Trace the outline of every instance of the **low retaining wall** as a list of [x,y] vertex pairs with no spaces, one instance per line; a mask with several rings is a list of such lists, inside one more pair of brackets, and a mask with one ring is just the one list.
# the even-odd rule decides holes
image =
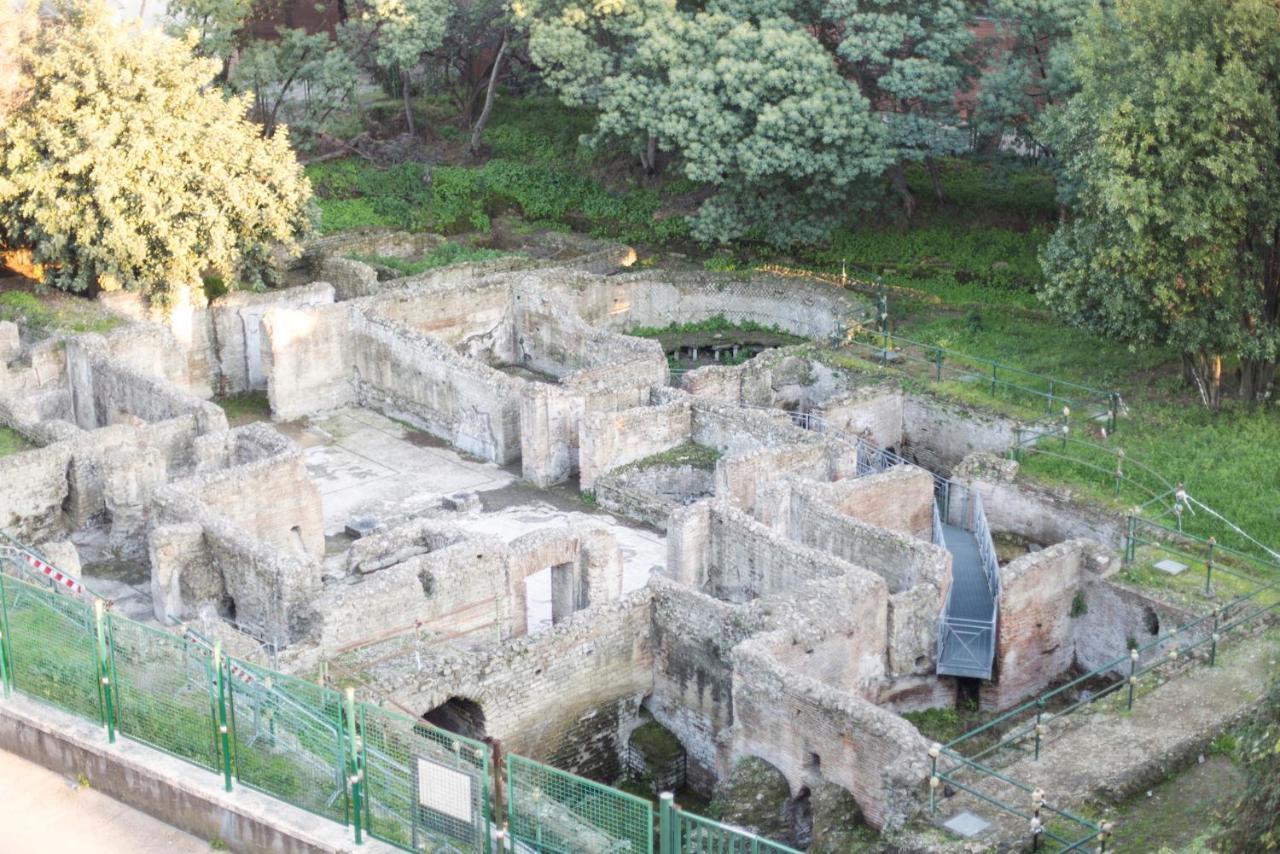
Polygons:
[[[230,851],[279,854],[338,854],[355,850],[353,829],[331,823],[242,786],[226,793],[221,777],[124,738],[111,745],[102,729],[70,715],[16,695],[0,704],[0,748],[72,778],[83,774],[94,789],[204,840],[221,839]],[[369,839],[358,849],[369,854],[390,854],[395,848]]]

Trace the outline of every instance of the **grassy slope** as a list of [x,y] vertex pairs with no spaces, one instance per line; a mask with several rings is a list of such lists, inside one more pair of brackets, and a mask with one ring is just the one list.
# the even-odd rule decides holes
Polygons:
[[[901,334],[1036,371],[1120,391],[1132,412],[1111,442],[1173,481],[1184,480],[1192,493],[1270,544],[1280,547],[1280,537],[1271,535],[1280,519],[1280,437],[1270,410],[1231,410],[1215,416],[1198,407],[1179,378],[1174,354],[1154,348],[1131,353],[1127,346],[1066,325],[1044,309],[1033,292],[1040,275],[1037,257],[1056,216],[1051,176],[1041,169],[998,160],[977,164],[951,160],[942,166],[948,204],[934,204],[923,170],[908,172],[922,207],[909,228],[889,209],[880,223],[839,228],[826,246],[782,257],[759,246],[737,246],[706,253],[708,268],[737,269],[779,263],[870,279],[875,276],[918,295],[890,302],[895,328]],[[482,165],[437,166],[428,187],[420,165],[380,171],[359,160],[335,161],[308,167],[320,200],[325,231],[370,224],[455,231],[487,228],[490,218],[501,211],[632,242],[690,251],[682,218],[662,215],[677,199],[697,189],[676,177],[657,187],[641,187],[617,153],[585,151],[577,142],[590,128],[590,117],[547,100],[501,99],[488,133],[491,159]],[[1056,480],[1079,480],[1081,473],[1036,457],[1025,464],[1027,470]],[[429,105],[442,137],[457,135],[441,105]]]

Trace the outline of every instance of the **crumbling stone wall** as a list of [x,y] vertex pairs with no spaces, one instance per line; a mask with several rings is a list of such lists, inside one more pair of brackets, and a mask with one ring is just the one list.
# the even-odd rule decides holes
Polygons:
[[617,411],[599,411],[584,414],[582,423],[580,453],[580,486],[585,490],[594,488],[596,479],[603,473],[677,447],[690,440],[692,433],[692,405],[689,399],[680,399],[673,402]]
[[995,709],[1006,708],[1021,700],[1039,693],[1071,667],[1076,659],[1076,638],[1079,627],[1072,613],[1076,592],[1081,590],[1089,578],[1108,568],[1113,557],[1106,550],[1087,540],[1072,540],[1021,556],[1002,568],[993,680],[982,684],[979,697],[982,707]]
[[1047,544],[1078,538],[1088,538],[1120,548],[1124,534],[1123,517],[1098,505],[1079,500],[1070,490],[1039,485],[1018,477],[1019,463],[987,454],[975,454],[965,459],[956,469],[954,479],[981,495],[985,513],[993,530],[1014,534],[1032,543]]
[[755,273],[678,273],[668,270],[627,273],[606,278],[585,277],[561,279],[553,284],[576,300],[579,313],[591,324],[622,331],[636,326],[659,327],[707,319],[719,315],[734,323],[752,322],[781,329],[806,338],[827,339],[843,331],[851,324],[869,316],[867,305],[858,295],[819,283]]
[[789,643],[784,631],[772,636],[758,636],[738,645],[734,651],[734,697],[733,754],[738,757],[755,756],[783,771],[796,795],[807,781],[830,780],[851,792],[869,824],[884,831],[900,827],[921,808],[922,783],[928,776],[927,743],[914,727],[892,712],[784,665],[772,655],[772,646]]
[[356,386],[352,379],[355,344],[352,328],[352,312],[346,304],[308,308],[288,308],[274,305],[262,316],[261,329],[263,337],[261,354],[263,371],[267,378],[268,396],[273,418],[284,421],[296,419],[313,413],[350,405],[356,401]]
[[483,710],[488,735],[501,739],[509,751],[598,780],[614,781],[621,775],[621,758],[626,736],[637,725],[640,703],[652,688],[653,659],[650,638],[650,591],[645,588],[616,601],[592,607],[544,631],[416,672],[413,667],[396,666],[374,671],[381,689],[391,691],[401,705],[426,712],[457,696],[477,702]]
[[316,282],[301,287],[257,293],[244,291],[234,291],[214,301],[208,308],[210,355],[213,385],[218,394],[227,395],[267,388],[267,374],[264,368],[262,319],[271,308],[303,308],[333,304],[335,295],[333,286],[324,282]]

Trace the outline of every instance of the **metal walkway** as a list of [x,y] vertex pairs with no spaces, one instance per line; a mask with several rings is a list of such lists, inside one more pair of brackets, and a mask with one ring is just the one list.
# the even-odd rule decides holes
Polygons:
[[[939,621],[936,672],[941,675],[990,679],[993,665],[999,591],[999,568],[980,498],[976,493],[964,495],[962,518],[967,516],[971,524],[964,526],[943,521],[935,501],[934,541],[952,554],[952,579],[947,602]],[[942,505],[950,510],[957,496],[951,493],[955,485],[950,485]]]

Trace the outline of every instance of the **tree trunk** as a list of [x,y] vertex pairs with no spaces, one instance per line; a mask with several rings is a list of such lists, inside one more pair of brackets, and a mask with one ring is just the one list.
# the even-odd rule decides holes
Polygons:
[[407,132],[411,135],[416,135],[415,127],[412,114],[411,91],[409,74],[407,70],[401,69],[401,79],[402,97],[407,127]]
[[647,139],[645,148],[640,156],[641,164],[646,176],[651,177],[656,173],[657,140],[655,135],[650,133]]
[[931,157],[926,157],[924,161],[930,177],[936,200],[939,205],[945,204],[946,198],[936,161]]
[[478,155],[483,132],[489,120],[494,104],[496,96],[496,87],[500,74],[501,65],[507,45],[507,37],[504,32],[498,51],[494,59],[486,92],[484,104],[480,116],[473,127],[469,146],[471,155],[474,157]]
[[889,170],[892,186],[902,199],[904,213],[909,221],[913,219],[916,207],[916,201],[907,184],[903,163],[897,163]]
[[1241,361],[1238,395],[1240,399],[1253,403],[1268,399],[1276,372],[1276,363],[1270,360],[1262,359],[1246,359]]
[[1203,403],[1207,407],[1215,411],[1221,408],[1222,369],[1222,355],[1200,351],[1193,354],[1184,354],[1184,370],[1189,373]]

